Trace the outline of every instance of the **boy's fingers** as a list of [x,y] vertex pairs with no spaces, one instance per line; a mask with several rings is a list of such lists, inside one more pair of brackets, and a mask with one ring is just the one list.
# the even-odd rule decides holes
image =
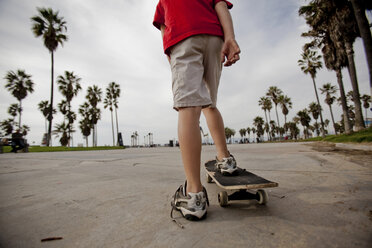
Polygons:
[[221,63],[224,63],[225,59],[225,55],[224,52],[221,52]]

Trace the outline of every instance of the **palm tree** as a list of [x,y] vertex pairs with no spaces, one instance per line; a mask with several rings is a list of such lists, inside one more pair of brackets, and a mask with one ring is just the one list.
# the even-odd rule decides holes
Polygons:
[[82,115],[83,119],[81,119],[79,123],[79,127],[82,133],[86,140],[86,147],[88,147],[88,137],[91,133],[92,125],[91,127],[90,114],[90,107],[88,103],[86,102],[79,106],[79,113]]
[[372,40],[369,21],[368,20],[366,16],[366,9],[371,10],[372,6],[371,1],[363,0],[351,0],[351,2],[354,12],[355,17],[361,37],[362,37],[364,46],[368,65],[371,95],[372,95]]
[[[38,108],[41,112],[43,115],[45,119],[45,133],[47,133],[48,132],[47,127],[47,120],[50,118],[48,118],[50,111],[49,113],[50,107],[50,105],[48,101],[46,100],[47,101],[42,101],[38,104]],[[53,110],[52,114],[55,114],[56,113],[56,109],[54,107]]]
[[355,126],[356,132],[365,128],[362,113],[362,109],[359,95],[360,96],[356,69],[354,59],[354,55],[353,44],[359,35],[358,27],[353,14],[353,11],[348,1],[344,0],[345,2],[344,6],[340,10],[335,13],[339,13],[338,20],[343,20],[338,22],[340,26],[338,31],[340,32],[340,38],[344,41],[346,53],[348,58],[348,69],[354,95],[355,115]]
[[371,96],[364,94],[361,98],[361,99],[363,102],[363,106],[365,109],[365,122],[368,123],[368,121],[367,110],[369,109],[371,101]]
[[6,136],[12,134],[12,133],[14,129],[14,125],[15,127],[16,123],[13,118],[9,118],[5,120],[4,119],[1,123],[0,121],[0,127],[3,132],[4,132],[3,135]]
[[308,113],[309,111],[312,115],[315,121],[315,126],[320,126],[317,124],[317,120],[319,117],[321,108],[319,106],[316,102],[311,102],[308,107]]
[[254,136],[253,141],[254,142],[256,137],[255,136],[256,132],[256,128],[253,127],[251,130],[252,130],[253,136]]
[[319,0],[315,1],[311,1],[309,5],[300,7],[299,14],[305,16],[306,22],[311,28],[311,30],[301,35],[305,37],[312,37],[313,41],[305,45],[305,47],[319,47],[322,51],[326,68],[336,72],[337,80],[339,86],[341,98],[341,103],[343,111],[343,118],[346,133],[352,132],[350,120],[348,114],[348,107],[346,101],[345,91],[344,91],[341,68],[348,66],[348,60],[344,43],[340,38],[339,32],[336,32],[337,28],[336,27],[340,21],[337,18],[335,14],[335,5],[333,1],[325,1]]
[[231,129],[227,127],[225,127],[225,136],[227,140],[230,140],[229,144],[230,143],[231,145],[232,139],[232,138],[235,134],[235,130],[233,129]]
[[246,132],[247,130],[243,128],[244,129],[240,129],[239,132],[241,136],[241,138],[243,141],[246,134]]
[[[322,50],[325,64],[328,70],[332,70],[336,72],[337,81],[339,86],[340,96],[340,100],[343,112],[343,121],[346,133],[349,134],[352,130],[348,114],[348,107],[344,88],[343,84],[342,73],[341,69],[346,66],[347,62],[347,58],[345,53],[341,49],[337,50],[331,40],[328,38]],[[332,119],[334,125],[336,124]]]
[[251,129],[252,128],[248,127],[246,129],[248,136],[248,144],[250,141],[249,142],[250,138]]
[[[73,130],[73,123],[75,119],[76,121],[76,115],[71,109],[71,102],[74,96],[77,96],[78,92],[82,89],[80,84],[81,78],[80,78],[72,72],[66,71],[65,72],[65,76],[60,75],[57,80],[58,87],[60,92],[65,98],[66,106],[66,110],[64,115],[68,122],[67,123],[69,130]],[[70,147],[71,135],[71,131],[69,131],[68,134],[69,145]]]
[[50,144],[50,140],[52,128],[53,110],[54,79],[54,54],[59,44],[63,45],[64,42],[68,40],[67,36],[64,34],[67,30],[66,23],[63,18],[64,17],[59,17],[59,11],[54,12],[51,8],[37,8],[39,15],[31,17],[31,21],[33,22],[32,26],[32,30],[36,38],[42,36],[43,41],[45,46],[49,51],[51,55],[51,89],[49,117],[49,126],[48,131],[47,146],[51,145]]
[[21,110],[19,105],[17,104],[11,104],[8,109],[8,113],[13,117],[13,120],[18,114]]
[[253,121],[253,125],[256,126],[256,130],[258,139],[260,139],[260,138],[264,133],[264,129],[263,124],[264,126],[264,121],[262,117],[258,116],[256,117],[255,117]]
[[280,95],[278,99],[278,102],[282,109],[282,112],[284,116],[285,122],[285,125],[288,119],[286,118],[289,112],[289,109],[293,108],[292,107],[292,103],[291,98],[285,95]]
[[55,125],[55,131],[54,129],[53,134],[57,137],[59,137],[61,135],[60,141],[59,139],[61,145],[63,146],[67,146],[68,142],[69,142],[68,137],[68,133],[70,130],[68,124],[67,125],[64,121],[63,123]]
[[[259,106],[261,106],[261,109],[264,110],[266,123],[269,123],[267,116],[267,112],[265,111],[270,111],[270,110],[272,107],[272,103],[270,99],[270,98],[264,96],[260,98],[258,104],[259,102]],[[270,130],[268,130],[267,132],[269,135],[270,131]],[[271,139],[270,136],[269,139]]]
[[[115,107],[116,125],[116,134],[117,140],[118,138],[118,132],[119,134],[118,127],[118,118],[117,114],[118,104],[118,100],[120,96],[121,92],[120,85],[115,83],[116,82],[111,82],[108,87],[108,91],[109,90],[112,97],[113,105]],[[117,145],[119,145],[118,142],[118,140],[117,141]]]
[[280,127],[280,123],[279,121],[277,107],[278,103],[278,99],[281,94],[282,94],[282,90],[281,90],[275,86],[271,86],[268,90],[266,94],[266,96],[270,97],[273,102],[275,105],[276,115],[277,119],[278,127]]
[[[316,97],[319,107],[321,106],[320,103],[317,90],[316,85],[315,79],[317,71],[321,68],[322,68],[322,64],[320,60],[322,55],[318,55],[317,52],[312,50],[308,48],[308,49],[304,48],[302,55],[301,53],[302,59],[298,60],[298,63],[301,68],[302,71],[306,74],[310,74],[310,75],[312,79]],[[323,117],[321,111],[321,109],[319,109],[320,116],[322,129],[322,136],[325,137],[324,130],[324,126]]]
[[290,132],[291,139],[297,140],[297,136],[298,136],[300,131],[298,127],[297,126],[296,122],[288,122],[287,125]]
[[337,87],[332,85],[330,84],[332,83],[327,83],[326,85],[325,83],[321,89],[320,87],[321,93],[326,95],[325,102],[329,107],[331,115],[332,122],[334,127],[335,133],[337,136],[337,131],[336,131],[334,118],[332,109],[332,105],[336,99],[336,97],[334,96],[337,90]]
[[19,116],[19,120],[18,125],[20,129],[21,127],[22,104],[22,100],[27,97],[28,93],[32,93],[34,91],[33,87],[34,83],[31,79],[31,75],[26,74],[24,70],[17,70],[17,72],[9,71],[7,73],[5,77],[7,81],[7,83],[5,87],[19,102],[19,106],[18,110]]
[[277,128],[276,124],[274,120],[271,120],[270,123],[270,127],[271,131],[270,135],[273,137],[275,137],[275,134],[278,133],[278,126]]
[[299,120],[301,124],[304,128],[304,134],[306,139],[308,136],[308,130],[311,119],[306,108],[302,110],[297,113],[297,115],[299,118]]
[[113,95],[109,85],[108,89],[107,87],[106,90],[106,96],[103,103],[104,103],[104,108],[106,109],[108,106],[111,113],[111,118],[112,130],[113,142],[113,146],[115,146],[115,137],[114,132],[113,115]]
[[93,85],[93,86],[88,87],[88,94],[86,95],[86,99],[87,99],[91,106],[90,113],[90,119],[92,128],[93,140],[93,146],[97,146],[97,134],[96,125],[98,121],[101,117],[101,112],[99,108],[97,108],[98,103],[101,102],[102,98],[102,91],[97,85]]
[[354,55],[353,44],[359,35],[358,25],[355,18],[351,4],[348,0],[317,0],[320,1],[322,10],[326,10],[325,15],[329,15],[329,22],[330,36],[339,51],[346,54],[347,58],[347,62],[348,70],[351,82],[354,95],[355,115],[355,129],[358,131],[365,127],[363,120],[361,103],[359,97],[359,90],[357,76],[354,59]]

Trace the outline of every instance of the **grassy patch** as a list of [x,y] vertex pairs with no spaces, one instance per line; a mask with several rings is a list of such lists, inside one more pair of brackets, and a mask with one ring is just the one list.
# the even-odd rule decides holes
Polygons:
[[[34,146],[30,146],[29,148],[29,152],[52,152],[71,151],[83,151],[102,150],[109,150],[124,149],[124,147],[116,146],[108,146],[88,147],[64,147],[58,146],[60,147],[54,147]],[[5,146],[3,151],[5,152],[9,152],[11,151],[11,147],[9,146]]]
[[305,140],[303,141],[322,141],[338,143],[346,143],[350,142],[353,143],[372,142],[372,127],[368,127],[370,128],[361,131],[348,134],[333,135],[329,135],[324,138],[320,137],[316,137]]

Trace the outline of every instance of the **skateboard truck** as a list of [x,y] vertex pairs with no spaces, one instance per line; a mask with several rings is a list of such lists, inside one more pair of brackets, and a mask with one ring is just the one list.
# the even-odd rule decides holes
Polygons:
[[229,201],[246,200],[257,200],[259,204],[263,205],[267,203],[268,199],[268,195],[265,190],[261,189],[260,189],[255,192],[256,193],[251,193],[250,191],[246,190],[240,190],[233,193],[229,195],[226,191],[223,191],[219,192],[218,197],[218,201],[221,207],[223,207],[227,206]]

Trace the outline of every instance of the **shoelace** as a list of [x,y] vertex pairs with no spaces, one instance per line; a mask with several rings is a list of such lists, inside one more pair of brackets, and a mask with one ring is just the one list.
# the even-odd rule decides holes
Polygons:
[[176,220],[173,216],[173,210],[177,209],[176,208],[175,203],[177,191],[178,192],[182,190],[181,188],[184,186],[182,184],[176,191],[173,197],[173,201],[171,203],[171,207],[172,205],[170,216],[173,222],[174,222],[182,229],[184,229],[184,226]]

